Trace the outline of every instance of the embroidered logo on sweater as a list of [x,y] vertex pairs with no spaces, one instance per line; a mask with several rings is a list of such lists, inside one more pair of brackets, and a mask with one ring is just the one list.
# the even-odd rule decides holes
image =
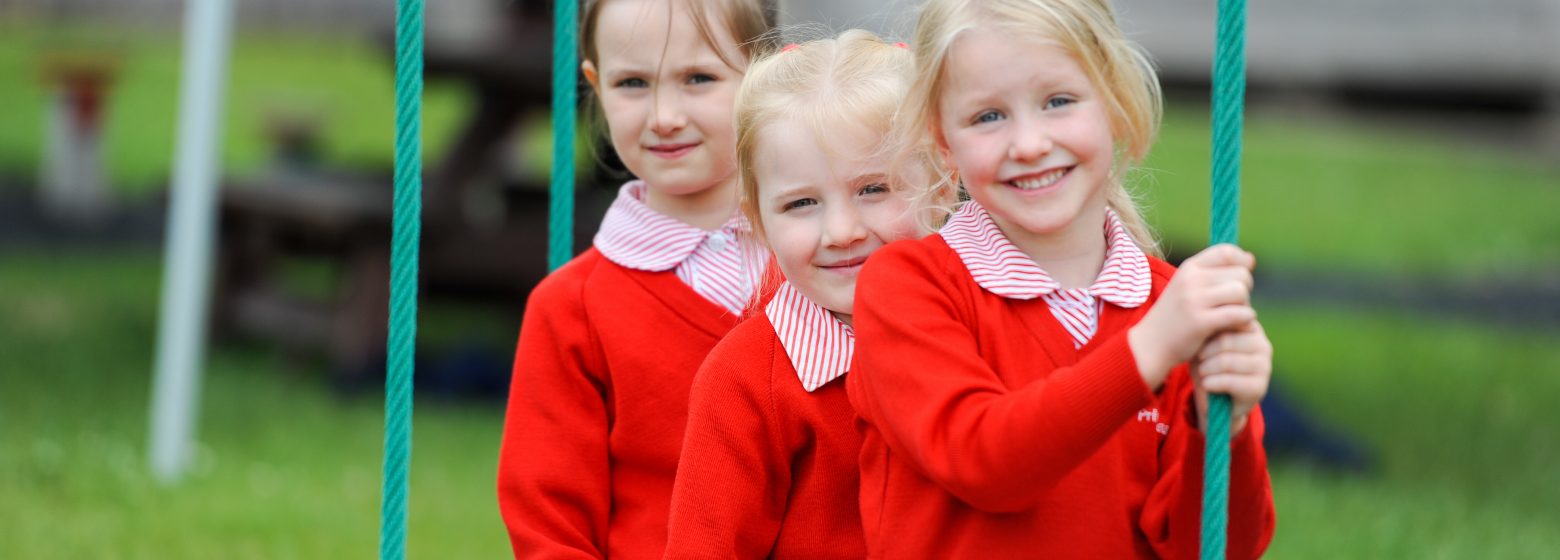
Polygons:
[[1153,423],[1155,431],[1162,435],[1168,434],[1169,426],[1167,423],[1160,422],[1160,412],[1158,408],[1147,408],[1139,410],[1136,417],[1138,422],[1144,422]]

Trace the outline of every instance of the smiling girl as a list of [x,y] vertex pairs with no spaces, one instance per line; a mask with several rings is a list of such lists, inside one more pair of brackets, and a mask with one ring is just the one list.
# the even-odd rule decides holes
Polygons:
[[841,378],[849,368],[853,347],[852,317],[857,275],[870,256],[889,242],[923,235],[910,212],[908,192],[931,177],[897,155],[888,134],[910,83],[911,54],[860,30],[792,47],[755,64],[738,92],[736,115],[743,209],[774,256],[786,279],[761,314],[743,322],[713,350],[698,373],[692,392],[687,432],[673,496],[667,558],[862,558],[866,553],[857,503],[859,436]]
[[498,471],[499,503],[516,557],[660,558],[665,547],[667,514],[693,375],[707,353],[737,322],[756,288],[744,266],[769,260],[742,240],[749,232],[737,214],[735,141],[731,105],[748,61],[762,51],[775,15],[757,0],[600,0],[586,3],[583,21],[581,70],[600,103],[613,149],[636,179],[623,185],[590,249],[539,283],[529,298],[517,348]]
[[1154,242],[1121,178],[1146,156],[1159,122],[1160,92],[1148,60],[1122,34],[1106,0],[927,0],[916,32],[916,85],[907,104],[910,134],[928,135],[942,153],[946,180],[928,190],[962,189],[968,198],[936,235],[886,248],[865,265],[856,299],[857,356],[847,390],[868,427],[862,448],[862,508],[871,558],[1196,558],[1199,542],[1206,393],[1228,393],[1233,401],[1228,550],[1230,558],[1259,557],[1273,534],[1274,512],[1257,406],[1271,375],[1272,348],[1250,304],[1254,256],[1228,244],[1208,248],[1176,269],[1155,256]]

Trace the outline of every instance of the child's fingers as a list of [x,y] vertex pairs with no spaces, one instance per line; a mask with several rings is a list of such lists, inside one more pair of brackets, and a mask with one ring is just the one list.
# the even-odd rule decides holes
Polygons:
[[1186,264],[1194,266],[1237,266],[1247,269],[1255,268],[1255,256],[1231,244],[1218,244],[1203,250],[1189,259]]
[[1219,285],[1229,283],[1234,283],[1242,286],[1248,291],[1254,289],[1254,277],[1251,271],[1244,268],[1232,266],[1221,266],[1198,271],[1205,275],[1207,285]]
[[1266,351],[1273,351],[1273,342],[1268,340],[1267,333],[1262,327],[1261,321],[1251,321],[1251,324],[1243,324],[1239,331],[1245,332],[1254,340],[1260,343],[1260,348],[1268,349]]
[[1241,303],[1216,306],[1203,315],[1196,326],[1201,328],[1201,332],[1214,333],[1233,329],[1256,319],[1256,312],[1251,306]]
[[1235,281],[1228,281],[1212,285],[1203,290],[1201,297],[1204,304],[1209,306],[1234,305],[1244,305],[1250,303],[1250,290],[1248,286]]
[[1204,392],[1215,394],[1225,394],[1241,400],[1256,401],[1266,394],[1269,378],[1265,376],[1233,374],[1217,374],[1206,376],[1200,379],[1199,385]]
[[1217,354],[1198,363],[1197,375],[1202,378],[1220,375],[1250,375],[1261,372],[1266,366],[1267,360],[1265,356],[1252,353],[1227,352]]
[[1208,340],[1199,350],[1195,358],[1196,361],[1199,365],[1208,361],[1215,356],[1226,352],[1235,351],[1240,342],[1236,340],[1237,336],[1231,332],[1227,331],[1216,335]]
[[1258,353],[1265,350],[1266,342],[1265,338],[1253,330],[1253,326],[1257,323],[1253,321],[1217,334],[1200,348],[1196,360],[1205,361],[1218,354],[1231,352],[1240,353]]

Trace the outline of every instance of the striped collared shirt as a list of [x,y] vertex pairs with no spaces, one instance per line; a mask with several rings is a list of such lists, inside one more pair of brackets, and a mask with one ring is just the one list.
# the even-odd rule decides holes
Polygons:
[[679,279],[703,297],[739,316],[747,306],[757,283],[748,264],[767,262],[767,252],[749,239],[751,230],[745,220],[736,215],[717,230],[706,231],[650,209],[644,202],[647,187],[643,181],[635,180],[625,184],[605,215],[600,229],[594,239],[594,245],[608,260],[627,268],[656,272],[674,270]]
[[1151,287],[1150,269],[1147,257],[1129,235],[1115,213],[1107,209],[1104,231],[1108,246],[1104,264],[1094,283],[1087,288],[1066,290],[1035,262],[1021,251],[1000,231],[988,212],[976,202],[968,201],[939,232],[959,256],[978,284],[988,291],[1005,298],[1026,300],[1040,297],[1046,302],[1053,315],[1072,336],[1076,348],[1087,344],[1097,330],[1099,311],[1105,301],[1128,309],[1135,308],[1148,300]]
[[811,392],[846,373],[850,366],[854,347],[854,330],[825,309],[804,296],[786,281],[778,289],[766,307],[765,311],[805,390]]

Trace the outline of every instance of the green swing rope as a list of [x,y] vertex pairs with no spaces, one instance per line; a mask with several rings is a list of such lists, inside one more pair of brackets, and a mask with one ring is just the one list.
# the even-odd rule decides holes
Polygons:
[[398,0],[396,36],[396,119],[393,237],[390,319],[387,361],[384,472],[382,493],[380,555],[382,560],[404,559],[409,462],[411,453],[412,381],[416,331],[417,285],[421,203],[421,105],[423,62],[423,0]]
[[572,257],[574,193],[574,153],[577,70],[577,0],[555,0],[552,105],[553,152],[551,170],[549,270],[553,270],[563,265]]
[[[1210,244],[1237,242],[1237,228],[1243,102],[1245,90],[1245,36],[1246,0],[1219,0],[1213,68],[1212,133],[1213,138],[1211,216]],[[1206,439],[1201,537],[1201,557],[1205,560],[1226,558],[1227,515],[1230,457],[1230,398],[1226,395],[1213,395],[1209,404],[1208,430]]]
[[[398,0],[396,36],[396,124],[393,237],[390,318],[387,360],[385,439],[381,517],[380,557],[384,560],[404,559],[409,462],[411,453],[412,381],[416,331],[416,307],[421,204],[421,104],[423,65],[423,0]],[[557,0],[555,8],[555,35],[553,77],[553,122],[554,140],[550,217],[549,269],[556,269],[572,257],[574,189],[575,71],[577,64],[577,0]]]

